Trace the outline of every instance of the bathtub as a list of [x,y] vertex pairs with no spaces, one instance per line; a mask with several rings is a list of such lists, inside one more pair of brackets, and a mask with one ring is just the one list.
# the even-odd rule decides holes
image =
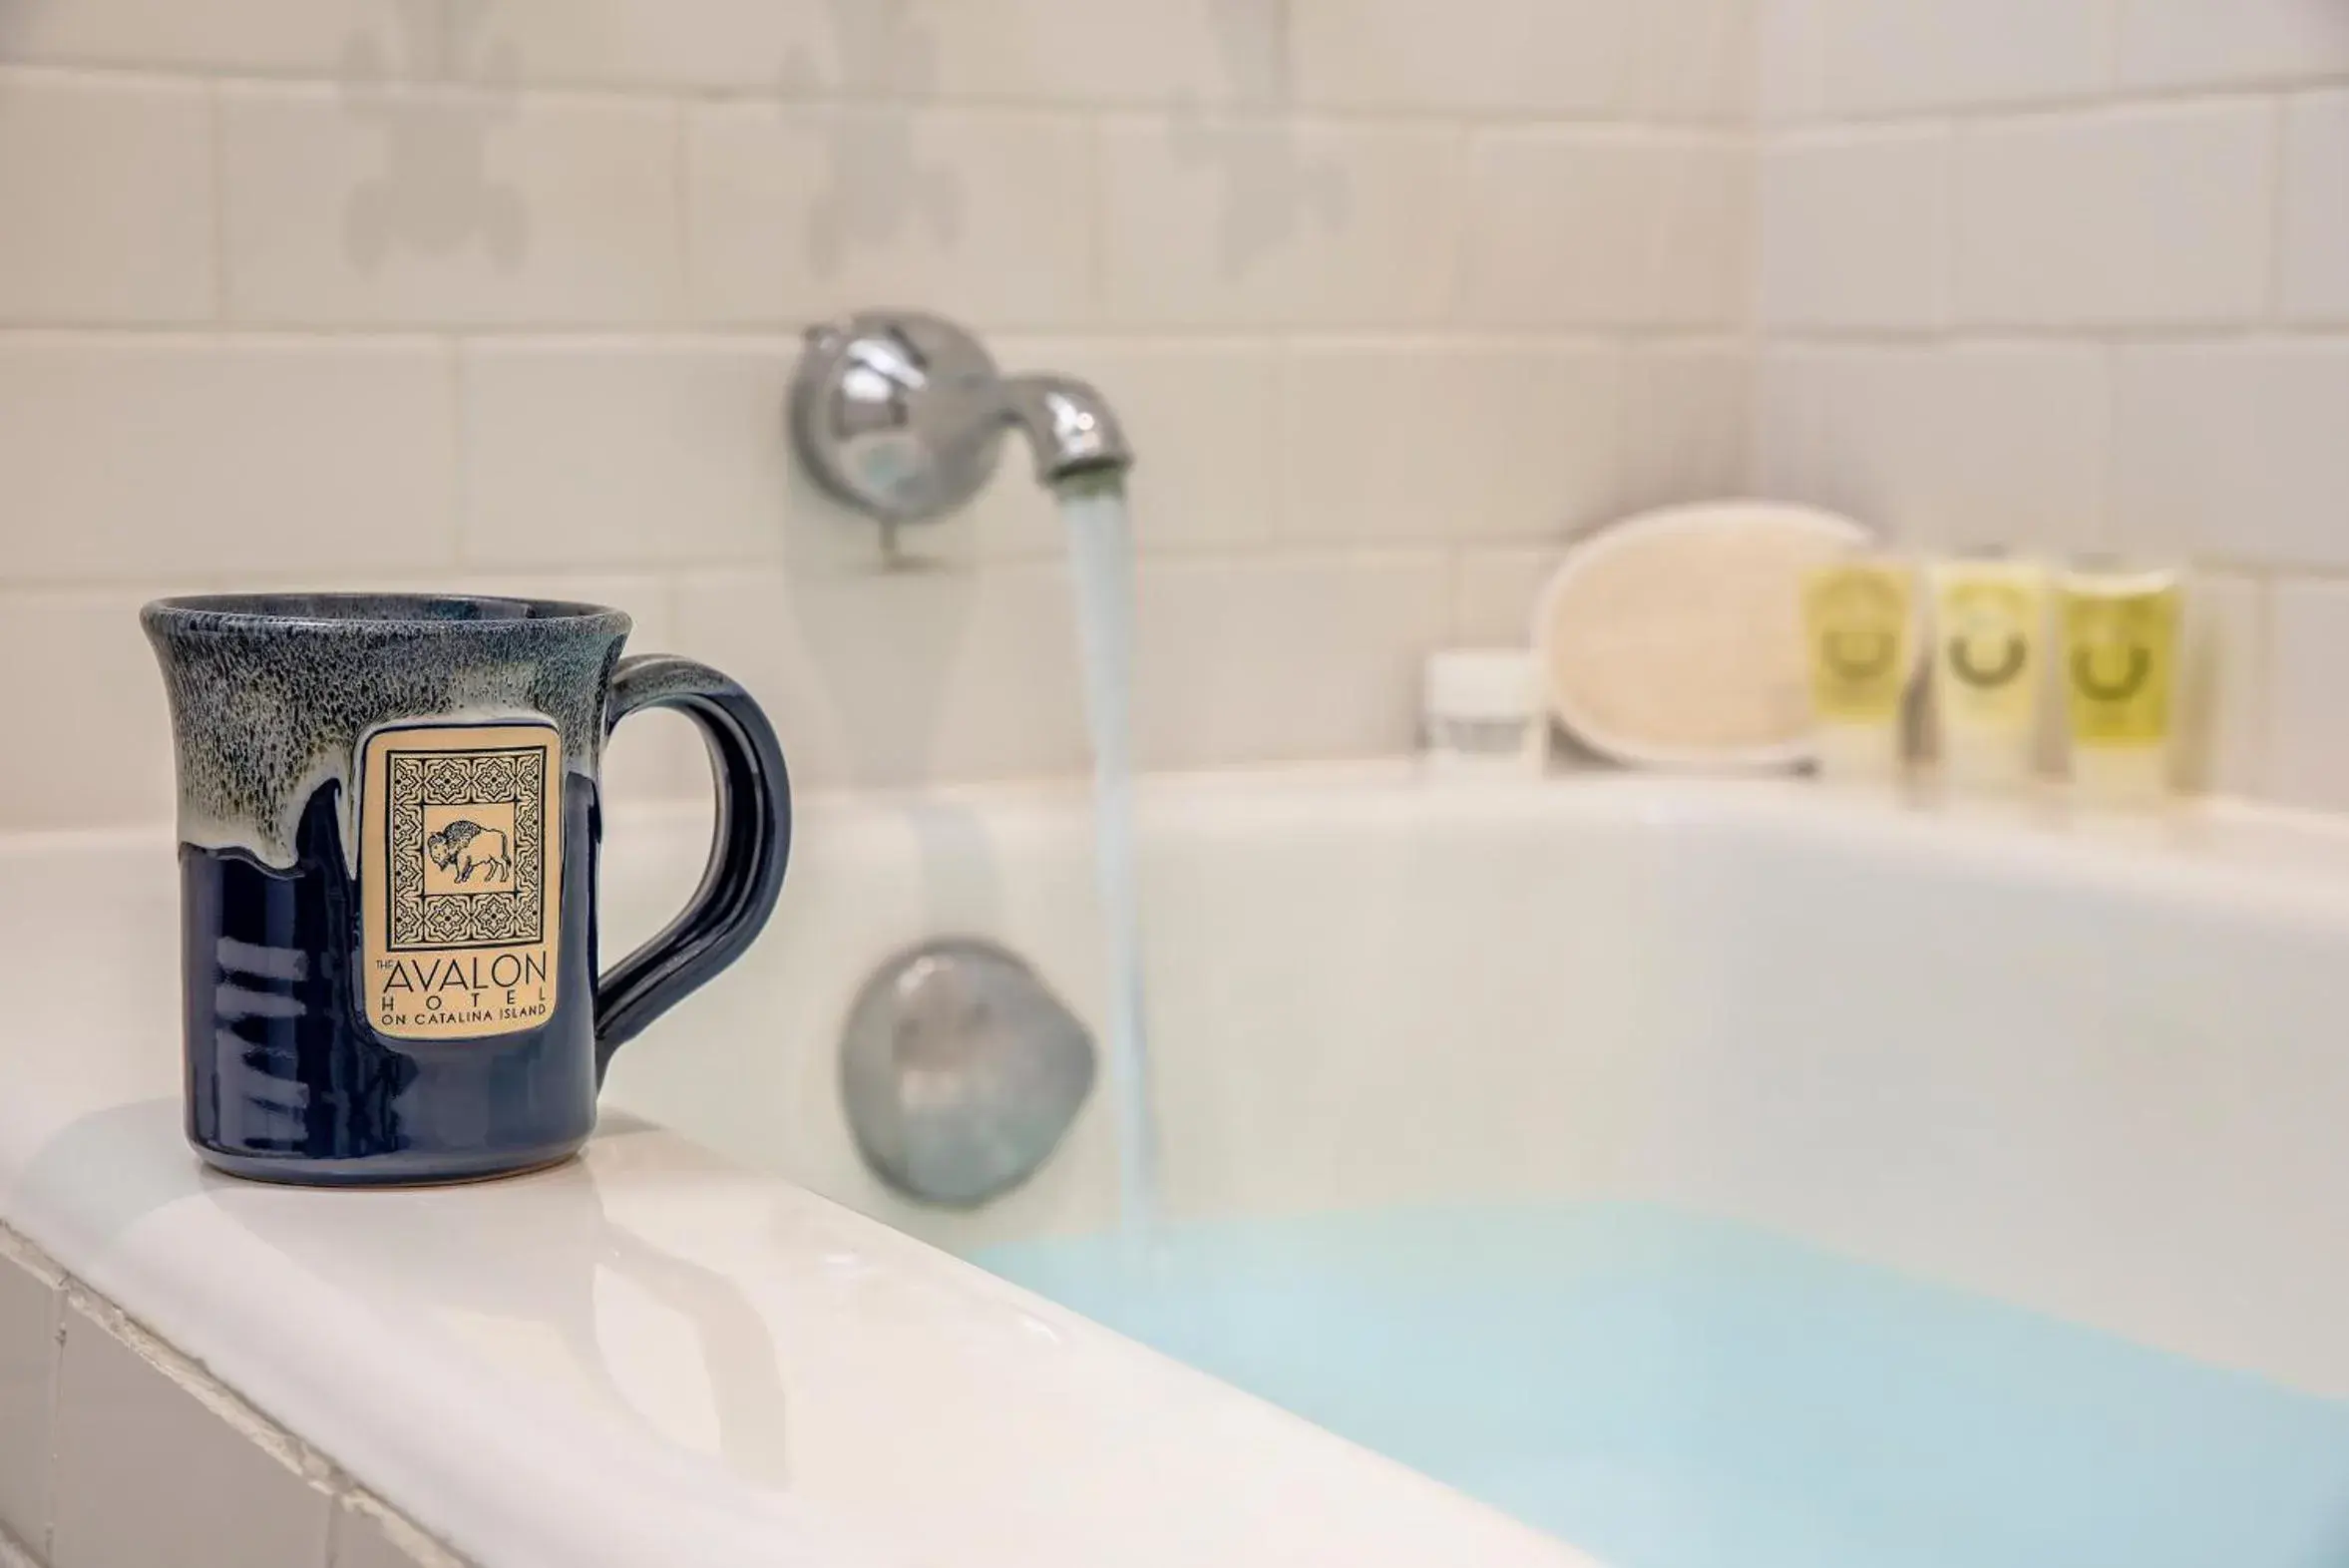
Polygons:
[[[1153,781],[1141,792],[1141,867],[1163,1206],[1174,1228],[1576,1205],[1724,1225],[2043,1333],[2090,1337],[2325,1425],[2349,1397],[2348,1124],[2349,833],[2324,819],[2212,804],[2158,819],[2073,819],[2059,806],[1964,811],[1783,784],[1593,776],[1537,783],[1432,783],[1383,766]],[[571,1168],[484,1187],[378,1195],[284,1193],[201,1175],[175,1139],[169,858],[162,838],[31,839],[1,849],[0,973],[21,1001],[0,1042],[16,1093],[0,1109],[0,1222],[330,1465],[462,1556],[481,1563],[1629,1563],[1605,1542],[1548,1534],[958,1259],[1109,1231],[1118,1218],[1112,1105],[1099,1087],[1056,1154],[1022,1187],[968,1213],[911,1204],[865,1170],[840,1110],[836,1035],[852,994],[881,961],[927,937],[979,934],[1018,952],[1081,1016],[1100,1017],[1103,953],[1083,793],[1041,786],[807,804],[784,907],[745,962],[615,1059],[598,1140]],[[611,824],[604,903],[621,937],[648,931],[691,885],[705,824],[664,810]],[[2349,1549],[2349,1474],[2320,1452],[2295,1496],[2316,1506],[2261,1561],[2339,1561]],[[76,988],[96,924],[115,934],[113,980]]]

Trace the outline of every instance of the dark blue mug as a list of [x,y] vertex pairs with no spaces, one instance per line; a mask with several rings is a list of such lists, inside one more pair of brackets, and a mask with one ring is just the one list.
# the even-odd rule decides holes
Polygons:
[[[239,1176],[309,1184],[440,1183],[528,1170],[568,1157],[592,1131],[597,1090],[612,1050],[739,956],[767,921],[783,882],[792,814],[784,762],[768,720],[740,686],[711,668],[665,654],[620,657],[628,616],[590,603],[403,594],[236,594],[170,598],[147,605],[141,619],[163,665],[175,726],[181,845],[188,1134],[205,1162]],[[598,765],[608,730],[628,713],[654,705],[682,711],[705,733],[720,808],[709,863],[693,900],[661,933],[606,973],[597,972]]]

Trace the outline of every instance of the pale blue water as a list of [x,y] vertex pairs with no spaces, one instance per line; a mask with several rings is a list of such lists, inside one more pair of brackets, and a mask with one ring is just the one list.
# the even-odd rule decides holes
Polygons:
[[1020,1284],[1538,1525],[1622,1568],[2330,1568],[2349,1563],[2349,1402],[2322,1399],[1729,1223],[1636,1204],[1386,1212],[1169,1228],[1151,1248],[1112,1236],[997,1247],[978,1261]]
[[1096,878],[1102,907],[1109,966],[1108,1053],[1119,1135],[1121,1214],[1128,1235],[1145,1236],[1155,1229],[1155,1140],[1144,1026],[1133,825],[1130,710],[1133,568],[1129,520],[1119,480],[1113,475],[1086,475],[1063,483],[1056,492],[1065,525],[1078,614],[1086,709],[1095,763]]

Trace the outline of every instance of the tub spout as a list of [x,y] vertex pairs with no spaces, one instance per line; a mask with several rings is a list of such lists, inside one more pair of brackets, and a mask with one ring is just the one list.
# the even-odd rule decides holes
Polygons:
[[790,429],[800,459],[820,489],[888,525],[937,519],[969,503],[991,478],[1006,430],[1020,430],[1031,448],[1037,480],[1049,488],[1081,475],[1123,471],[1133,458],[1119,423],[1099,392],[1080,380],[1052,373],[1002,375],[976,336],[950,320],[918,312],[869,312],[811,330],[791,387]]
[[1123,470],[1131,466],[1132,454],[1117,419],[1097,391],[1083,381],[1050,373],[1013,376],[1004,382],[1005,402],[1011,419],[1029,441],[1037,480],[1048,487],[1080,474]]

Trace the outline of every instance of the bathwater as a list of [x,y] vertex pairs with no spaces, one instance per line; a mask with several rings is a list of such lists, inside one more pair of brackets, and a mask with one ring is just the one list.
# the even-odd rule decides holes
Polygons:
[[2321,1398],[1725,1221],[1630,1203],[1372,1213],[1168,1227],[1143,1253],[1105,1237],[1025,1243],[982,1252],[978,1261],[1049,1298],[1542,1527],[1619,1568],[2309,1568],[2349,1564],[2349,1402]]

